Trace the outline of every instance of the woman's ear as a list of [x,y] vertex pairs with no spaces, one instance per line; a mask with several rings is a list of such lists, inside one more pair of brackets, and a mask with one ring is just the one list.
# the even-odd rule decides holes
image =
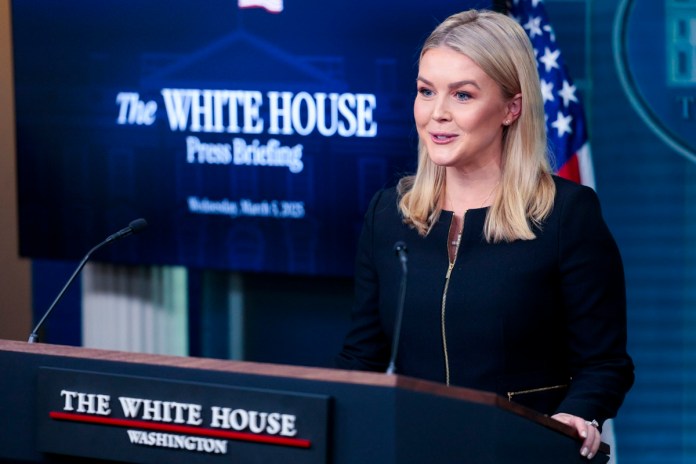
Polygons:
[[522,107],[522,96],[520,92],[511,98],[507,103],[506,107],[507,109],[504,120],[504,124],[508,125],[518,119],[521,113]]

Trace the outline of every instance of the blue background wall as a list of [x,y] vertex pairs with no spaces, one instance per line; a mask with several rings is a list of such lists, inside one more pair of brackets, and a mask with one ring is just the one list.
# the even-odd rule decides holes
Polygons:
[[[666,2],[649,0],[631,2],[611,0],[593,1],[549,1],[545,2],[572,74],[582,84],[588,114],[598,192],[602,201],[605,216],[617,240],[625,262],[628,298],[629,348],[636,364],[636,381],[616,422],[619,457],[621,463],[694,463],[696,459],[696,264],[695,233],[696,167],[693,161],[670,147],[655,134],[630,103],[617,71],[614,53],[615,16],[620,7],[631,10],[632,46],[636,54],[645,54],[644,59],[632,61],[647,84],[641,89],[654,103],[669,106],[675,103],[665,84],[667,74],[665,60],[649,55],[653,50],[664,53],[666,47],[665,14]],[[691,125],[691,134],[696,134],[696,120],[669,122]],[[654,9],[653,15],[639,17],[647,5]],[[693,86],[686,94],[694,94]]]

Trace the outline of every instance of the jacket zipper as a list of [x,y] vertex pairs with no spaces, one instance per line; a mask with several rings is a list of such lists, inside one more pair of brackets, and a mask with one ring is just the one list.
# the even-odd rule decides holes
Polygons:
[[562,384],[558,385],[543,387],[531,389],[512,392],[507,392],[508,400],[512,401],[513,396],[524,394],[536,393],[541,392],[559,389],[568,387],[568,384]]
[[[448,387],[450,384],[450,379],[449,358],[447,345],[446,328],[446,302],[450,278],[457,259],[459,249],[461,242],[461,238],[463,231],[463,224],[458,236],[453,258],[449,263],[445,278],[445,284],[442,297],[441,312],[441,326],[443,350],[445,369],[445,382]],[[511,392],[507,392],[508,399],[510,402],[515,395],[528,394],[554,390],[568,387],[568,384],[557,385],[537,388]],[[449,233],[447,239],[447,247],[449,250]],[[453,215],[452,221],[455,219]],[[451,222],[450,229],[452,224]]]
[[[443,351],[445,367],[445,382],[448,387],[450,384],[450,379],[449,360],[447,344],[446,329],[446,301],[449,283],[451,274],[456,261],[461,240],[461,234],[463,231],[463,224],[462,229],[458,235],[457,241],[453,258],[449,263],[445,278],[445,284],[442,297],[441,310],[441,327]],[[447,248],[449,251],[449,243],[450,239],[448,233],[447,242]],[[452,221],[454,221],[454,217],[453,215]],[[450,227],[451,229],[452,224],[451,222]]]

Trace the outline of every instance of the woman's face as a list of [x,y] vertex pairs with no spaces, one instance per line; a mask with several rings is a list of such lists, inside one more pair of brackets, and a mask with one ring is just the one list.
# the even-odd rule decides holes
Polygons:
[[414,117],[420,139],[427,149],[431,160],[437,165],[468,170],[483,166],[492,162],[500,163],[502,148],[502,133],[505,120],[515,120],[508,101],[503,99],[500,87],[470,58],[448,47],[438,47],[427,51],[421,58],[417,83],[418,92],[414,104]]

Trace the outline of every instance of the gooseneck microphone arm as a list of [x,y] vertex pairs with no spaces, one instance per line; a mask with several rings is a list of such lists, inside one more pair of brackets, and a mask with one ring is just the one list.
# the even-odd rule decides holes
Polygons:
[[94,247],[86,254],[51,305],[37,324],[29,336],[28,343],[34,343],[38,341],[38,331],[51,313],[56,305],[61,299],[66,291],[85,265],[92,254],[104,246],[112,242],[139,232],[147,227],[147,222],[141,218],[133,221],[125,228],[111,235]]
[[391,355],[386,374],[395,374],[395,364],[401,331],[401,327],[404,309],[408,269],[407,262],[408,262],[406,245],[403,241],[399,241],[394,245],[394,249],[400,261],[402,269],[397,307],[396,319],[392,343]]

